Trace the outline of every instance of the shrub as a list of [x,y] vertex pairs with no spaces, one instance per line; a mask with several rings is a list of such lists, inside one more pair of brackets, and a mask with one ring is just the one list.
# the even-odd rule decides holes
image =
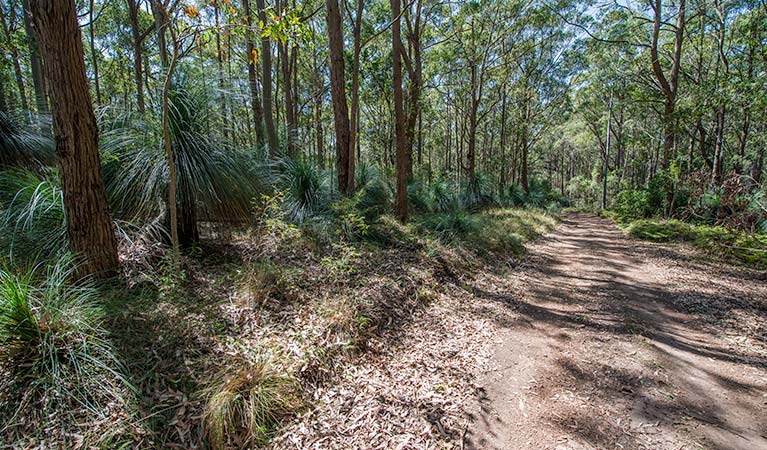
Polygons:
[[436,232],[442,239],[451,239],[475,230],[475,222],[470,214],[462,210],[456,210],[448,213],[439,213],[428,215],[421,223],[422,227],[429,231]]
[[642,239],[650,240],[658,242],[666,242],[679,239],[686,240],[691,240],[694,236],[692,228],[689,224],[676,220],[662,220],[662,221],[647,219],[634,221],[628,226],[627,231],[633,236]]
[[601,195],[601,187],[594,181],[582,176],[576,176],[570,180],[566,189],[572,203],[575,206],[583,208],[594,208],[599,207]]
[[242,306],[251,306],[255,305],[262,306],[270,299],[280,302],[289,300],[293,298],[293,285],[288,272],[284,267],[269,260],[264,258],[252,262],[246,273],[242,286],[239,290],[238,300],[242,303]]
[[415,180],[410,180],[407,185],[407,190],[408,202],[413,211],[420,212],[425,212],[431,209],[427,190],[422,182]]
[[50,137],[32,130],[34,126],[26,126],[23,122],[7,112],[0,111],[0,169],[9,168],[23,168],[38,171],[55,163],[54,143]]
[[650,206],[649,192],[642,190],[627,190],[619,193],[615,201],[614,209],[618,216],[619,220],[624,221],[628,221],[641,219],[649,217],[653,211]]
[[703,251],[761,268],[767,267],[767,235],[757,233],[751,234],[719,226],[701,225],[694,225],[677,220],[662,220],[645,219],[632,222],[628,225],[627,230],[632,236],[642,239],[659,242],[688,241]]
[[523,243],[534,239],[552,230],[555,225],[556,221],[553,217],[538,210],[500,209],[491,209],[476,215],[474,219],[475,223],[475,231],[466,236],[466,240],[474,245],[477,249],[500,253],[504,255],[509,253],[518,254],[524,251]]
[[355,205],[356,212],[364,217],[369,222],[374,221],[389,210],[391,201],[391,193],[388,186],[379,171],[368,165],[362,164],[356,180],[357,192],[354,196],[356,204]]
[[[207,87],[197,86],[182,77],[169,94],[170,105],[169,128],[177,177],[177,196],[181,245],[190,246],[198,239],[198,226],[201,221],[236,223],[246,223],[250,217],[251,200],[267,190],[264,167],[252,160],[252,152],[235,148],[211,130],[208,124],[217,120],[218,107],[211,107],[216,98]],[[104,172],[105,185],[113,217],[140,223],[149,222],[164,215],[164,225],[169,226],[166,208],[169,185],[169,171],[166,153],[163,146],[162,117],[154,111],[140,116],[122,115],[112,122],[100,124],[101,151],[104,156]]]
[[668,174],[662,172],[655,175],[650,181],[647,188],[647,193],[648,195],[647,200],[649,208],[653,211],[655,211],[660,214],[664,214],[667,206],[666,201],[666,196],[670,186],[671,181]]
[[215,378],[220,381],[210,386],[205,393],[207,398],[204,414],[204,424],[210,445],[215,450],[220,450],[232,447],[239,448],[250,448],[268,443],[275,430],[284,419],[296,413],[303,405],[300,387],[296,380],[291,376],[279,373],[268,360],[251,357],[244,357]]
[[514,184],[509,187],[508,194],[508,200],[511,206],[520,207],[525,205],[526,199],[526,194],[523,188],[520,184]]

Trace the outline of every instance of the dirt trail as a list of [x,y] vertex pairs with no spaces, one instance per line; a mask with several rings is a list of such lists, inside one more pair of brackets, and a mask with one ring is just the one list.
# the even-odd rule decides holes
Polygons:
[[585,213],[567,216],[556,232],[534,246],[514,285],[495,292],[475,288],[475,295],[494,301],[499,331],[492,368],[480,376],[480,400],[472,406],[473,416],[465,437],[466,448],[485,449],[742,449],[767,449],[767,284],[760,273],[709,263],[680,248],[641,243],[627,237],[608,221]]

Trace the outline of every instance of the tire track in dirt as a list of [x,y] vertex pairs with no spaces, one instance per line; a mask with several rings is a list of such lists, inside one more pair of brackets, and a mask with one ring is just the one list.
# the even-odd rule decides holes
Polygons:
[[465,438],[466,449],[588,449],[601,448],[648,449],[767,449],[767,332],[757,324],[767,323],[767,284],[752,271],[700,261],[679,248],[638,242],[624,235],[611,222],[589,214],[568,215],[555,233],[531,247],[525,266],[510,276],[519,277],[513,290],[497,292],[475,290],[475,296],[495,302],[504,312],[490,370],[480,375],[479,399],[470,407],[472,421]]

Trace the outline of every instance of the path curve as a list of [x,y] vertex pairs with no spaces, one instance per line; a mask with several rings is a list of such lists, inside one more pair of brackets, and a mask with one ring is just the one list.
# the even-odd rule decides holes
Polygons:
[[472,413],[464,443],[466,448],[483,449],[731,449],[744,450],[767,449],[767,282],[756,272],[712,264],[678,248],[642,243],[631,239],[605,219],[581,213],[568,215],[555,232],[532,247],[523,269],[510,275],[519,278],[512,291],[486,292],[479,290],[476,294],[499,303],[508,314],[499,320],[499,333],[490,370],[480,376],[479,400],[471,406]]

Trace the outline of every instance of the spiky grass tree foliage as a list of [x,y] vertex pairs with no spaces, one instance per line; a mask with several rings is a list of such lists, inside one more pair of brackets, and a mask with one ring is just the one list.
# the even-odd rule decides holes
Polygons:
[[464,207],[470,211],[476,211],[484,207],[491,206],[494,202],[493,187],[490,179],[483,174],[478,172],[472,179],[468,180],[463,190],[462,202]]
[[441,239],[449,241],[458,237],[462,236],[477,230],[476,222],[470,213],[460,209],[450,211],[431,215],[428,215],[422,223],[422,227],[437,233]]
[[303,405],[299,383],[295,379],[278,371],[268,361],[249,358],[235,363],[216,378],[217,382],[207,389],[204,421],[209,443],[214,450],[223,450],[229,448],[250,448],[266,444],[282,420],[296,413]]
[[429,185],[430,191],[432,210],[436,212],[444,212],[453,211],[459,208],[459,202],[454,188],[449,181],[442,179],[438,179]]
[[38,174],[22,168],[0,172],[0,249],[3,255],[10,255],[18,262],[60,255],[67,251],[66,220],[63,202],[63,194],[57,177],[50,174]]
[[[182,81],[170,93],[170,132],[176,165],[180,244],[188,246],[199,239],[199,223],[203,221],[237,223],[244,223],[249,219],[251,201],[265,191],[263,170],[245,152],[230,145],[209,129],[210,123],[219,123],[213,116],[218,109],[215,105],[213,96],[205,89]],[[107,189],[113,210],[119,218],[145,223],[163,216],[167,228],[168,168],[167,159],[162,146],[162,121],[159,115],[148,114],[142,117],[124,117],[106,126],[102,138],[105,154],[105,174]]]
[[0,432],[0,437],[8,442],[33,436],[51,438],[47,433],[64,433],[56,438],[71,443],[73,433],[99,432],[84,438],[91,443],[101,443],[107,435],[117,431],[131,408],[132,388],[122,375],[122,367],[102,325],[104,316],[98,305],[99,292],[92,284],[71,282],[75,267],[70,257],[63,257],[51,264],[20,272],[4,268],[0,269],[0,367],[8,376],[0,377],[0,396],[9,401],[0,410],[0,417],[6,426]]
[[534,179],[530,181],[529,187],[529,191],[526,196],[525,202],[526,206],[529,206],[537,208],[543,208],[546,204],[550,189],[549,185],[543,181]]
[[357,165],[355,185],[357,186],[358,191],[355,195],[356,199],[356,207],[358,211],[366,220],[371,221],[376,219],[391,209],[391,201],[393,194],[380,171],[374,166],[364,162]]
[[511,206],[518,207],[524,206],[527,198],[524,188],[519,184],[512,184],[508,189],[507,199],[506,200]]
[[412,179],[407,182],[407,192],[408,202],[412,210],[418,212],[425,212],[430,210],[429,192],[424,183],[418,180]]
[[38,171],[55,163],[55,153],[54,144],[51,137],[39,132],[37,128],[45,128],[46,121],[41,118],[34,121],[37,123],[26,123],[9,113],[0,111],[0,169],[15,167],[22,167]]
[[303,222],[319,212],[327,206],[329,195],[326,191],[321,171],[308,160],[284,158],[274,163],[274,169],[275,183],[278,190],[284,193],[284,206],[289,220],[296,222]]

